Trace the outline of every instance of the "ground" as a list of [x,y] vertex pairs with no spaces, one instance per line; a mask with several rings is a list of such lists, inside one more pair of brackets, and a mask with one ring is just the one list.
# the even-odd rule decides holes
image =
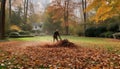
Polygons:
[[63,39],[67,39],[71,42],[67,42],[69,43],[72,42],[73,43],[72,47],[68,47],[71,45],[66,44],[69,46],[60,46],[64,44],[56,43],[57,42],[53,43],[52,41],[52,37],[50,36],[41,36],[43,37],[39,37],[25,38],[9,39],[9,41],[0,42],[0,67],[5,69],[8,68],[25,69],[32,68],[36,69],[41,68],[49,68],[53,69],[57,68],[61,68],[65,69],[66,68],[71,69],[69,68],[82,69],[111,69],[120,69],[120,40],[103,38],[95,38],[71,36],[62,36]]

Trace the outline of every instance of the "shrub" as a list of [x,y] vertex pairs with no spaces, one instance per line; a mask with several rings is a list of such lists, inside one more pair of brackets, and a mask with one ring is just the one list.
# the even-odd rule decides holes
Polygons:
[[101,33],[103,33],[107,31],[107,30],[106,26],[101,26],[97,27],[95,32],[95,36],[99,37]]
[[110,31],[100,34],[101,37],[112,38],[113,38],[113,33],[115,32],[111,32]]
[[102,33],[98,36],[101,37],[105,37],[104,33]]
[[77,33],[78,36],[83,36],[83,32],[80,31],[78,32]]
[[107,31],[118,32],[119,30],[119,25],[116,23],[112,23],[110,24],[109,24],[107,28],[109,30]]
[[16,38],[20,36],[21,35],[17,32],[11,32],[9,35],[9,37],[13,37],[14,38],[15,37]]
[[76,28],[76,35],[79,36],[84,36],[84,30],[83,26],[79,26],[79,24]]
[[91,28],[87,28],[85,31],[85,36],[91,37],[95,37],[95,33],[96,29],[95,27],[90,27]]
[[19,32],[16,30],[7,30],[6,33],[7,37],[10,33],[15,32]]
[[28,31],[22,31],[18,33],[21,35],[28,35],[32,34]]

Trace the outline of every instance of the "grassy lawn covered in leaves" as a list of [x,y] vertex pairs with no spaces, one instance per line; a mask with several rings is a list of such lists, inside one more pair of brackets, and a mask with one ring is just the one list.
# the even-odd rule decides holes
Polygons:
[[[94,47],[110,48],[120,48],[120,40],[107,38],[101,38],[89,37],[85,37],[71,36],[62,36],[62,39],[67,39],[72,42],[81,46]],[[37,36],[37,37],[23,38],[10,38],[10,40],[24,41],[36,41],[49,42],[53,42],[52,38],[53,40],[52,36]]]
[[[9,68],[16,69],[36,69],[40,68],[46,69],[56,69],[58,68],[63,69],[67,68],[68,69],[110,69],[108,68],[115,69],[120,69],[120,40],[104,38],[98,38],[86,37],[68,36],[62,36],[62,39],[66,39],[75,44],[72,44],[72,47],[67,47],[61,46],[65,44],[53,43],[52,41],[52,37],[50,36],[36,36],[38,37],[26,38],[10,38],[9,41],[4,42],[0,42],[0,68],[5,69]],[[69,43],[68,41],[67,46]],[[45,45],[42,45],[43,44]]]

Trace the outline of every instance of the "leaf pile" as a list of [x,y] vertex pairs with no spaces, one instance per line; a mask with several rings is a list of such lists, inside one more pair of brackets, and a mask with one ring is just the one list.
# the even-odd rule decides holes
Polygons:
[[75,44],[71,42],[66,39],[59,41],[57,43],[51,44],[47,44],[43,46],[46,47],[63,47],[74,48],[78,46],[76,45]]

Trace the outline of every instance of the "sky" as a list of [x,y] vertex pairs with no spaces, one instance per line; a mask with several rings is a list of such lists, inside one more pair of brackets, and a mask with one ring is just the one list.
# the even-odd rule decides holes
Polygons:
[[48,6],[51,1],[52,0],[32,0],[35,6],[35,10],[38,11],[44,12],[45,8],[47,7],[47,4]]

